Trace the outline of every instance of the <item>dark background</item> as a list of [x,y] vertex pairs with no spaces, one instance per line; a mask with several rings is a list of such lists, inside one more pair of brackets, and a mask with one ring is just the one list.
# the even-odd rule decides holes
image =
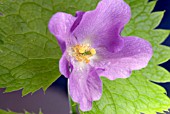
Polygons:
[[[58,80],[51,85],[46,92],[46,94],[41,90],[38,91],[32,95],[30,94],[26,96],[22,97],[21,96],[21,91],[14,92],[10,93],[5,93],[3,94],[4,89],[0,89],[0,109],[9,109],[13,111],[19,112],[23,112],[23,108],[24,109],[30,112],[34,112],[38,113],[39,109],[41,108],[44,114],[69,114],[69,104],[67,98],[67,79],[64,78],[64,76],[61,76]],[[170,0],[158,0],[158,1],[154,10],[155,11],[162,11],[166,10],[164,17],[161,23],[157,28],[162,29],[170,29]],[[168,96],[170,97],[170,83],[159,83],[159,85],[163,86],[167,91]],[[170,61],[160,65],[170,71]],[[164,45],[170,46],[170,36],[161,44]]]
[[[158,1],[155,8],[154,8],[153,12],[156,11],[162,11],[166,10],[166,11],[161,23],[160,24],[157,28],[158,29],[170,29],[170,0],[158,0]],[[159,85],[163,86],[167,91],[168,96],[170,97],[170,83],[159,83]],[[168,70],[169,72],[170,70],[170,60],[160,65],[161,66]],[[170,46],[170,36],[161,44],[163,45]]]

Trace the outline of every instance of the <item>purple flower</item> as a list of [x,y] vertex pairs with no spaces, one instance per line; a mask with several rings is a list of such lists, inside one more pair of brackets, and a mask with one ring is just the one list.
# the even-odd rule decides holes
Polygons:
[[70,96],[72,97],[73,101],[79,103],[81,111],[87,111],[92,109],[92,101],[99,100],[102,94],[102,83],[99,76],[103,76],[111,80],[115,80],[117,78],[126,78],[130,76],[132,70],[138,70],[142,68],[146,67],[152,55],[152,48],[150,44],[146,41],[140,38],[132,36],[125,37],[119,36],[123,28],[128,22],[131,16],[130,7],[122,0],[101,0],[96,9],[91,11],[85,12],[77,11],[75,17],[69,14],[64,13],[60,12],[56,13],[51,19],[49,23],[49,30],[57,39],[63,53],[62,57],[59,63],[60,71],[65,77],[69,78],[69,86]]

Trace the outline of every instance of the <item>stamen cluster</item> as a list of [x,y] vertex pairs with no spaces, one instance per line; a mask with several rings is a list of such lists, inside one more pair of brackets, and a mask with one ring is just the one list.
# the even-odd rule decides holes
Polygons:
[[96,54],[96,50],[95,49],[90,47],[90,45],[86,44],[88,45],[74,45],[76,46],[72,47],[73,53],[74,58],[78,61],[81,62],[89,63],[90,61],[90,57],[91,57]]

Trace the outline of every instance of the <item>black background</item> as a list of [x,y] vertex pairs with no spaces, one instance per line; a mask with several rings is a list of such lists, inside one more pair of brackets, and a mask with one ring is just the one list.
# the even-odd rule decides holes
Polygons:
[[[153,11],[153,12],[156,11],[162,11],[166,10],[166,11],[163,18],[161,23],[160,24],[157,28],[158,29],[170,29],[170,0],[158,0],[157,4]],[[160,83],[159,85],[163,86],[167,91],[168,96],[170,97],[170,83]],[[165,68],[169,71],[170,71],[170,59],[169,61],[160,65],[161,66]],[[170,36],[161,44],[163,45],[170,46]]]
[[[24,109],[30,112],[34,112],[38,113],[38,109],[40,109],[41,108],[44,114],[69,114],[69,106],[67,98],[67,79],[64,78],[64,76],[61,76],[56,82],[52,84],[48,90],[47,90],[45,95],[42,90],[37,91],[37,92],[32,95],[30,94],[26,96],[22,97],[21,96],[21,91],[14,92],[10,93],[7,93],[3,94],[4,89],[0,89],[0,109],[10,109],[13,111],[19,112],[23,112],[23,108]],[[153,11],[166,11],[163,19],[159,26],[156,28],[161,29],[170,29],[170,0],[158,0],[158,1],[154,10]],[[164,87],[167,91],[168,96],[170,97],[170,83],[156,83]],[[170,61],[160,65],[170,71]],[[161,44],[163,45],[170,46],[170,36]]]

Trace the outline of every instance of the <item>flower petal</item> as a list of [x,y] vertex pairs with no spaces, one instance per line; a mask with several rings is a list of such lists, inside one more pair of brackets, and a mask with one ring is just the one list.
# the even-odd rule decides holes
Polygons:
[[68,37],[70,37],[69,34],[70,34],[70,30],[73,24],[76,19],[76,17],[72,16],[72,15],[60,12],[55,14],[54,14],[50,20],[48,26],[48,27],[50,31],[57,39],[60,46],[62,50],[62,52],[64,52],[66,48],[66,44],[65,43]]
[[102,47],[107,47],[108,50],[114,52],[121,50],[121,49],[123,46],[123,40],[120,36],[120,33],[124,26],[129,20],[131,16],[130,9],[130,7],[122,0],[102,0],[98,5],[96,9],[92,11],[87,12],[84,14],[80,23],[73,32],[74,36],[76,36],[79,41],[79,42],[83,42],[85,40],[89,40],[89,41],[93,47],[104,46]]
[[59,67],[60,73],[66,77],[67,78],[69,78],[70,73],[69,68],[69,66],[70,68],[69,63],[66,57],[66,52],[64,52],[59,62]]
[[98,50],[98,55],[100,59],[96,60],[94,63],[95,66],[103,69],[103,72],[98,72],[100,76],[104,76],[112,80],[118,78],[125,78],[129,76],[130,76],[132,70],[138,70],[147,66],[148,63],[152,56],[152,48],[150,44],[145,40],[140,38],[134,37],[128,37],[124,38],[124,46],[120,52],[114,53],[106,52],[108,51],[103,49]]
[[79,25],[81,20],[82,20],[82,18],[85,13],[86,12],[78,11],[77,10],[76,15],[77,18],[71,28],[71,32],[73,32],[75,28]]
[[85,66],[83,69],[77,68],[73,68],[73,72],[71,74],[69,80],[69,84],[70,96],[72,97],[73,101],[78,103],[80,104],[80,108],[82,111],[86,111],[91,110],[92,106],[92,101],[97,100],[99,100],[101,96],[102,92],[102,83],[99,77],[94,69],[89,66]]

